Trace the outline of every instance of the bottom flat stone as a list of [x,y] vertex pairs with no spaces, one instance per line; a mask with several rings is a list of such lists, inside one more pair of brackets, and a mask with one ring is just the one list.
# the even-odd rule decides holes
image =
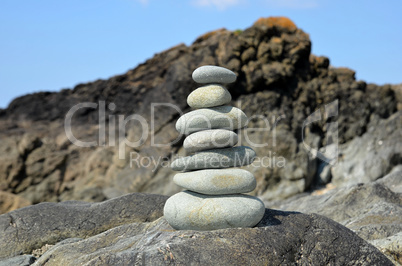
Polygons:
[[164,214],[165,218],[172,227],[178,230],[213,230],[226,228],[249,227],[255,226],[262,218],[265,212],[265,207],[262,201],[255,197],[241,194],[221,195],[217,196],[205,195],[189,191],[184,191],[174,195],[167,200],[164,209]]

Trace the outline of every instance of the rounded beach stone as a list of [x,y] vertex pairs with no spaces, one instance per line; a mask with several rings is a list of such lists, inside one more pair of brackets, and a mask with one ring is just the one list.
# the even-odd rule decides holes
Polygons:
[[238,135],[234,132],[229,130],[219,129],[214,129],[212,130],[207,130],[196,132],[186,137],[183,144],[184,149],[188,152],[193,152],[212,149],[215,148],[222,148],[234,146],[238,141]]
[[231,130],[243,128],[248,123],[248,119],[244,112],[239,109],[235,107],[229,106],[217,106],[219,107],[206,108],[195,110],[185,114],[179,118],[176,124],[176,128],[178,132],[188,135],[194,132],[210,129],[227,129]]
[[241,169],[221,169],[215,170],[209,169],[207,170],[202,170],[176,174],[173,179],[174,183],[186,189],[199,193],[210,195],[245,193],[253,191],[256,187],[256,180],[253,174],[248,171]]
[[232,83],[236,81],[236,74],[228,69],[221,67],[209,65],[208,65],[196,68],[192,74],[192,76],[193,80],[198,83]]
[[164,217],[173,228],[179,230],[213,230],[226,228],[249,227],[255,226],[262,218],[265,212],[265,207],[262,201],[255,197],[241,194],[213,196],[209,195],[205,195],[189,191],[183,191],[169,198],[166,203],[164,209]]
[[211,85],[206,85],[198,88],[191,93],[190,94],[187,99],[187,102],[189,106],[196,109],[201,108],[220,106],[226,104],[230,102],[232,98],[230,93],[224,86],[217,84],[209,84]]
[[255,158],[256,154],[252,148],[245,146],[239,146],[235,147],[220,149],[211,149],[213,150],[202,151],[190,156],[179,158],[172,162],[171,168],[176,171],[186,171],[204,169],[218,169],[223,168],[238,167],[248,165],[252,163]]

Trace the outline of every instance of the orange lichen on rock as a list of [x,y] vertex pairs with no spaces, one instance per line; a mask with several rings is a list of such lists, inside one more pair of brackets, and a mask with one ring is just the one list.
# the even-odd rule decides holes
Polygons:
[[195,41],[195,43],[201,42],[208,39],[213,36],[219,34],[227,32],[227,29],[223,28],[221,28],[210,32],[208,32],[198,37]]
[[293,31],[297,29],[297,27],[294,23],[293,21],[286,17],[270,17],[266,18],[259,18],[254,24],[254,26],[276,27],[279,27],[287,29],[290,31]]

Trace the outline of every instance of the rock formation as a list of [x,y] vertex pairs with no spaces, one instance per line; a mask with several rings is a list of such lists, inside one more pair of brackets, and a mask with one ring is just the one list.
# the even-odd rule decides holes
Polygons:
[[[317,149],[327,146],[328,122],[338,122],[338,134],[341,154],[355,138],[359,138],[382,120],[387,120],[393,113],[399,120],[402,97],[402,86],[378,86],[355,80],[355,71],[344,68],[331,68],[329,59],[310,54],[311,44],[309,36],[286,18],[264,18],[242,31],[220,30],[201,36],[190,47],[182,44],[162,52],[125,74],[77,86],[73,89],[65,89],[55,93],[45,92],[22,96],[14,100],[7,109],[0,110],[0,189],[24,198],[29,202],[76,200],[99,201],[133,192],[146,192],[171,195],[181,191],[172,181],[173,173],[159,162],[144,166],[135,163],[145,157],[167,160],[174,154],[184,152],[174,125],[180,114],[172,108],[161,105],[154,108],[154,128],[148,127],[148,138],[134,148],[128,147],[124,151],[125,159],[119,157],[118,134],[113,138],[109,132],[111,122],[108,117],[113,117],[117,128],[118,116],[141,115],[148,121],[152,120],[151,103],[171,103],[187,112],[186,99],[195,85],[191,77],[191,71],[201,65],[218,65],[228,68],[238,75],[236,83],[227,86],[233,97],[231,105],[240,107],[251,119],[247,127],[261,130],[247,130],[247,137],[256,144],[269,143],[267,147],[259,147],[247,142],[244,134],[239,137],[239,142],[254,149],[260,157],[267,157],[266,166],[250,170],[257,179],[257,187],[253,194],[269,201],[283,199],[308,190],[322,182],[325,186],[334,175],[338,186],[342,184],[344,167],[337,170],[326,167],[327,176],[321,181],[315,179],[326,165],[306,151],[304,144]],[[369,179],[375,179],[388,173],[392,167],[401,163],[400,152],[392,139],[399,138],[401,130],[395,130],[388,149],[380,149],[384,156],[376,173]],[[78,140],[99,142],[100,146],[88,147],[77,147],[67,138],[64,125],[66,115],[73,106],[84,102],[97,103],[97,108],[83,108],[77,111],[72,118],[72,132]],[[301,136],[303,121],[318,108],[337,99],[339,104],[338,116],[311,123],[305,130],[304,142]],[[133,121],[126,125],[127,140],[135,142],[145,130]],[[99,123],[99,113],[102,109],[106,111],[105,131]],[[273,161],[281,158],[286,161],[285,168]],[[366,175],[362,172],[357,172],[352,175],[359,179]],[[167,145],[151,146],[151,134],[155,143]],[[371,171],[370,164],[364,167],[364,172]],[[112,110],[108,108],[111,102],[117,106]],[[130,168],[130,152],[134,152],[132,157],[133,161]],[[263,116],[269,120],[269,126],[262,120]],[[373,155],[380,145],[373,145]],[[100,133],[104,132],[106,136],[103,141]],[[339,157],[337,161],[343,164],[343,158]]]
[[100,203],[69,202],[65,203],[43,203],[14,211],[0,216],[0,265],[38,265],[162,265],[166,264],[187,265],[277,265],[285,264],[314,265],[365,265],[393,265],[390,261],[374,247],[343,226],[325,217],[315,214],[308,215],[294,212],[286,212],[266,209],[263,219],[255,228],[233,228],[210,231],[174,230],[161,215],[167,197],[149,194],[134,193]]
[[229,168],[248,165],[252,163],[256,156],[255,152],[250,147],[242,146],[232,147],[237,143],[238,137],[232,130],[242,129],[246,124],[248,118],[241,110],[234,107],[224,105],[231,101],[231,95],[223,85],[235,82],[236,74],[225,68],[214,66],[203,66],[196,69],[193,73],[193,79],[198,83],[208,84],[195,90],[188,96],[187,103],[193,108],[198,109],[181,116],[176,124],[176,128],[180,133],[188,135],[184,141],[184,147],[187,152],[197,152],[193,155],[177,159],[171,163],[172,169],[179,171],[191,171],[175,175],[174,182],[187,190],[172,196],[166,203],[164,210],[164,216],[172,227],[181,230],[185,229],[192,230],[211,230],[240,227],[254,227],[262,218],[265,211],[264,204],[256,197],[243,194],[254,190],[256,186],[256,181],[254,176],[246,170]]
[[[402,85],[371,85],[356,79],[353,69],[331,67],[328,57],[312,55],[310,37],[287,18],[262,18],[245,30],[233,31],[222,29],[202,35],[189,46],[181,44],[160,53],[126,73],[106,80],[99,80],[56,92],[41,92],[16,98],[6,109],[0,111],[0,188],[4,211],[46,201],[64,201],[68,200],[101,201],[134,192],[145,192],[170,195],[180,192],[180,188],[174,184],[172,171],[162,165],[175,154],[184,155],[184,147],[190,144],[178,138],[175,123],[181,114],[165,105],[157,105],[152,113],[150,103],[171,103],[187,113],[186,99],[195,85],[190,71],[201,65],[218,65],[229,69],[238,75],[237,82],[226,86],[232,95],[231,105],[241,109],[251,118],[246,137],[254,143],[247,143],[245,134],[238,136],[238,142],[251,147],[259,156],[268,158],[263,166],[247,169],[257,178],[257,188],[251,193],[262,199],[267,206],[297,210],[296,204],[288,208],[279,201],[307,195],[324,186],[339,188],[328,194],[331,203],[338,206],[333,212],[316,209],[348,227],[349,210],[343,199],[353,199],[355,194],[373,195],[370,202],[360,198],[353,201],[356,210],[365,210],[366,206],[385,214],[386,204],[400,211],[400,191],[389,193],[387,188],[378,189],[383,178],[396,173],[401,164],[402,122]],[[363,213],[353,213],[358,217],[350,225],[351,229],[367,240],[396,257],[401,257],[402,251],[384,243],[397,244],[398,235],[392,222],[395,217],[366,219]],[[134,147],[120,148],[118,134],[110,134],[113,122],[117,125],[119,115],[125,118],[133,114],[140,115],[147,121],[154,120],[154,126],[147,129],[148,138]],[[67,138],[64,126],[66,115],[71,108],[82,102],[98,104],[93,108],[83,108],[74,113],[71,126],[73,135],[81,141],[96,141],[99,145],[92,147],[77,147]],[[334,157],[338,163],[332,164],[318,159],[306,146],[321,152],[330,151],[331,129],[329,125],[334,122],[338,123],[339,156]],[[135,121],[127,122],[125,136],[127,141],[136,142],[144,131]],[[337,116],[325,117],[325,106],[336,101],[338,105]],[[320,119],[303,128],[303,122],[315,112],[322,114]],[[370,239],[367,228],[383,232],[376,239]],[[149,157],[161,161],[147,165],[136,164]],[[301,204],[300,211],[315,212],[315,208],[305,209]],[[105,120],[99,119],[101,110],[105,110]],[[253,144],[268,143],[264,148]],[[277,163],[283,157],[285,165]],[[338,200],[341,191],[346,193]],[[170,253],[161,247],[168,257]],[[152,141],[162,145],[151,145]],[[10,203],[18,200],[18,204]]]
[[282,202],[275,204],[271,204],[270,207],[277,208],[288,211],[299,211],[305,213],[317,213],[330,218],[349,228],[362,238],[374,245],[398,265],[402,263],[402,239],[401,235],[402,229],[402,167],[396,167],[391,173],[376,181],[364,184],[354,184],[339,188],[334,188],[324,192],[318,191],[310,195],[299,195]]

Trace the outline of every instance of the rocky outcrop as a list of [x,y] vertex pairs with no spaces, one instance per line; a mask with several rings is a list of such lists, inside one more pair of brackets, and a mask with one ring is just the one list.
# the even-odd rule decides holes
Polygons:
[[[246,30],[234,32],[222,29],[201,36],[190,47],[182,44],[160,53],[134,69],[110,79],[84,84],[55,93],[44,92],[19,97],[12,102],[7,109],[0,111],[0,184],[1,190],[21,196],[31,202],[75,200],[100,201],[133,192],[145,192],[172,195],[181,189],[172,182],[173,172],[165,167],[175,154],[183,155],[182,142],[174,128],[174,123],[180,115],[176,109],[166,105],[156,105],[152,113],[151,103],[172,103],[184,112],[188,111],[185,99],[196,85],[191,79],[191,71],[202,65],[219,65],[234,71],[238,77],[238,82],[227,86],[233,97],[231,104],[240,108],[251,118],[248,129],[239,132],[239,144],[251,146],[264,161],[247,169],[256,176],[258,186],[254,193],[268,201],[280,200],[305,191],[318,184],[331,182],[331,176],[338,187],[345,182],[345,176],[351,176],[359,182],[374,180],[388,173],[392,167],[401,163],[401,156],[394,135],[398,138],[398,125],[392,127],[396,130],[389,134],[384,133],[383,147],[379,147],[379,139],[368,154],[364,154],[365,133],[376,127],[382,126],[381,121],[392,116],[395,123],[400,122],[400,113],[396,113],[401,104],[400,86],[378,86],[355,80],[355,71],[344,68],[332,68],[327,57],[318,57],[311,54],[311,42],[308,35],[287,18],[262,18]],[[337,135],[342,151],[346,151],[344,162],[331,169],[317,160],[315,151],[328,148],[335,139],[333,123],[337,122]],[[80,108],[73,114],[71,132],[80,141],[97,141],[96,147],[80,147],[73,144],[67,137],[64,125],[69,110],[81,103],[93,103],[92,107]],[[119,145],[117,129],[120,117],[125,119],[131,115],[140,115],[149,123],[146,129],[137,121],[128,122],[122,135],[127,141],[136,142],[143,136],[147,137],[131,147],[124,144]],[[374,164],[359,161],[359,155],[373,163],[377,148],[381,149],[382,159]],[[360,146],[354,156],[350,147]],[[350,166],[349,157],[357,168]],[[321,180],[316,179],[316,175],[321,176]],[[111,129],[114,123],[117,130]]]
[[401,163],[402,159],[402,111],[398,111],[387,119],[380,119],[374,115],[371,119],[371,122],[367,125],[368,131],[360,137],[356,137],[351,141],[340,148],[341,152],[341,156],[337,164],[331,169],[332,179],[332,183],[336,185],[344,185],[362,183],[368,183],[376,180],[384,176],[384,174],[389,173],[392,168]]
[[89,203],[73,201],[58,203],[44,203],[20,209],[14,211],[0,216],[0,258],[15,256],[24,253],[29,253],[47,244],[54,244],[68,238],[86,238],[100,233],[112,228],[131,223],[151,222],[162,216],[164,203],[168,197],[159,195],[150,195],[138,193],[136,194],[130,194],[122,197],[99,203]]
[[353,265],[369,264],[374,265],[392,265],[390,261],[374,247],[343,226],[321,215],[279,211],[267,209],[261,222],[254,228],[234,228],[209,231],[173,230],[161,215],[166,197],[155,195],[132,194],[100,203],[44,203],[11,212],[0,216],[0,252],[1,264],[22,263],[29,265],[36,260],[36,265],[75,265],[79,264],[94,265],[162,265],[166,264],[189,265],[254,265],[309,264],[316,265],[329,264],[340,265],[344,264]]
[[307,213],[317,213],[330,218],[349,228],[361,237],[374,245],[396,263],[402,263],[402,247],[401,243],[402,221],[402,167],[398,166],[393,169],[391,173],[374,182],[355,184],[344,187],[331,189],[322,194],[318,190],[311,195],[299,195],[282,202],[275,204],[271,204],[271,207],[279,208],[288,211],[299,211]]
[[10,211],[24,207],[31,205],[31,202],[17,195],[8,192],[2,191],[0,191],[0,213],[6,213]]
[[[0,265],[29,265],[39,257],[38,265],[87,262],[95,264],[145,262],[161,264],[188,262],[238,264],[262,263],[281,264],[367,264],[388,265],[388,261],[361,237],[374,245],[396,263],[401,263],[401,150],[402,85],[375,85],[356,80],[354,70],[331,67],[328,57],[311,55],[311,42],[308,35],[287,18],[262,18],[246,30],[234,32],[222,29],[202,35],[189,46],[182,44],[164,51],[124,74],[53,93],[45,92],[22,96],[14,100],[7,109],[0,110],[0,211],[9,213],[0,216]],[[233,97],[230,104],[243,110],[250,119],[247,129],[238,132],[240,145],[251,146],[258,155],[256,163],[247,168],[257,179],[257,188],[252,194],[264,200],[266,205],[286,211],[267,210],[263,220],[257,228],[220,230],[208,232],[173,231],[161,216],[166,196],[135,194],[123,195],[133,192],[147,192],[168,195],[181,191],[172,181],[174,173],[167,167],[177,154],[184,155],[183,140],[173,127],[181,112],[187,112],[186,97],[196,85],[191,79],[191,71],[202,65],[218,65],[232,70],[238,77],[237,82],[227,86]],[[78,109],[71,118],[71,132],[76,139],[85,142],[95,142],[96,146],[86,147],[74,145],[64,129],[70,109],[83,103],[92,104]],[[68,202],[62,203],[44,203],[12,211],[27,205],[48,201],[66,201],[70,200],[105,201],[101,203]],[[128,121],[119,139],[118,126],[130,116],[144,119]],[[327,216],[354,231],[358,236],[336,223],[319,215]],[[143,127],[139,121],[146,121],[149,127]],[[289,210],[317,214],[299,214]],[[333,190],[319,189],[326,185]],[[164,103],[152,107],[151,103]]]

